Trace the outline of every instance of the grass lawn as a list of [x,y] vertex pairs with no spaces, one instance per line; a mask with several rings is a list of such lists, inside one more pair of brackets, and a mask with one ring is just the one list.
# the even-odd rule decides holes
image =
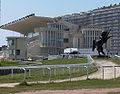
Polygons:
[[120,80],[116,79],[118,80],[98,80],[94,79],[92,80],[87,80],[77,81],[69,82],[55,83],[43,84],[39,84],[23,85],[19,85],[13,88],[0,88],[0,92],[1,92],[0,94],[5,94],[18,92],[29,91],[44,90],[71,90],[75,89],[90,88],[116,88],[120,87]]
[[26,65],[35,64],[37,63],[32,63],[20,64],[19,62],[9,61],[1,61],[0,64],[0,66],[19,66]]
[[83,63],[87,63],[87,59],[85,58],[79,58],[77,59],[61,59],[47,60],[43,60],[41,61],[43,65],[53,65],[66,64],[72,64]]
[[110,94],[120,94],[120,92],[110,92],[112,93],[107,93]]
[[112,61],[119,65],[120,65],[120,60],[117,58],[113,58]]

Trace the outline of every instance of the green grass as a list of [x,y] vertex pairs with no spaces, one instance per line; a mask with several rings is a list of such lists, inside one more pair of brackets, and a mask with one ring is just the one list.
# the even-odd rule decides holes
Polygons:
[[100,80],[95,79],[91,80],[85,80],[77,81],[69,82],[55,83],[41,84],[37,84],[23,85],[19,85],[13,88],[0,88],[0,92],[1,92],[0,94],[16,93],[17,92],[29,91],[44,90],[72,90],[76,89],[91,88],[117,88],[119,87],[120,89],[120,80]]
[[93,57],[94,60],[112,60],[114,58],[101,58]]
[[120,94],[120,92],[109,92],[111,93],[106,93],[109,94]]
[[112,61],[119,65],[120,65],[120,60],[116,58],[113,58]]
[[[87,59],[85,58],[81,58],[77,59],[61,59],[47,60],[43,60],[39,62],[42,62],[42,65],[52,65],[65,64],[73,64],[77,63],[75,64],[80,63],[87,63]],[[18,63],[20,62],[8,61],[1,61],[0,64],[2,66],[18,66],[25,65],[36,64],[38,63],[32,62],[34,63],[29,63],[29,62],[24,64]]]
[[1,61],[0,64],[2,66],[17,66],[26,65],[35,64],[37,63],[28,63],[22,64],[18,62],[10,61]]
[[77,59],[59,59],[49,60],[45,60],[41,61],[43,65],[52,65],[65,64],[72,64],[83,63],[87,63],[87,59],[85,58],[79,58]]

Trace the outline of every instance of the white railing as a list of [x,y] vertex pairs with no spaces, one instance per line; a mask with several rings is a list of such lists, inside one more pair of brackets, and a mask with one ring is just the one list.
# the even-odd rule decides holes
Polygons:
[[116,55],[114,56],[117,57],[120,61],[120,56]]
[[46,69],[50,70],[50,80],[51,78],[51,69],[65,68],[68,68],[69,69],[70,79],[71,82],[71,68],[87,68],[87,76],[88,74],[88,67],[85,66],[88,66],[94,63],[94,61],[90,55],[87,56],[88,63],[84,63],[74,64],[68,64],[54,65],[45,65],[31,66],[12,66],[0,67],[0,70],[10,69],[11,70],[12,78],[13,80],[13,70],[16,69],[20,69],[21,71],[21,68],[24,72],[24,82],[26,82],[26,70],[29,70],[29,77],[30,75],[30,70],[33,69]]
[[89,68],[101,68],[102,70],[102,77],[104,80],[104,74],[105,76],[104,69],[107,68],[114,68],[114,79],[116,79],[116,72],[117,74],[116,69],[118,67],[120,67],[120,65],[105,66],[93,66],[94,61],[90,55],[87,56],[88,63],[74,64],[70,64],[56,65],[46,65],[32,66],[12,66],[0,67],[0,70],[11,69],[12,78],[13,80],[13,70],[16,69],[22,69],[24,72],[24,82],[26,82],[26,75],[27,77],[26,73],[27,71],[25,70],[29,70],[29,76],[30,78],[31,74],[30,70],[33,69],[31,70],[36,69],[44,69],[42,70],[47,69],[50,71],[50,75],[49,80],[51,83],[51,73],[52,71],[50,70],[55,69],[64,68],[62,69],[66,68],[69,69],[69,75],[70,77],[69,78],[71,82],[71,68],[85,68],[87,71],[87,79],[89,79],[88,75],[89,77],[88,72],[89,74]]

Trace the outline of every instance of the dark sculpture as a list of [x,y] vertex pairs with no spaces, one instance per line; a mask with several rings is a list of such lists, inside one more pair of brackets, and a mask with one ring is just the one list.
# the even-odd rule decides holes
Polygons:
[[113,36],[108,36],[110,32],[110,30],[108,31],[104,31],[102,32],[99,40],[97,40],[99,41],[93,40],[93,44],[92,51],[94,51],[95,47],[97,49],[99,56],[101,56],[100,52],[101,53],[105,56],[105,54],[103,50],[103,44],[106,43],[109,38]]

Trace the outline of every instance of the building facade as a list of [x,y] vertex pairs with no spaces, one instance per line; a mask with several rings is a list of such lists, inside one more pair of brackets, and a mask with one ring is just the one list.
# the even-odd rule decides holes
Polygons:
[[58,20],[56,20],[52,18],[43,17],[39,17],[34,15],[30,15],[20,19],[7,24],[1,26],[1,29],[11,30],[23,34],[23,37],[9,37],[7,38],[9,47],[8,46],[10,60],[11,59],[26,59],[30,57],[34,59],[39,59],[49,55],[57,55],[63,53],[64,49],[67,48],[92,48],[92,43],[94,39],[96,40],[99,38],[100,34],[104,29],[97,26],[84,26],[84,27],[79,25],[73,24],[69,22],[64,21],[60,19]]
[[93,44],[93,40],[97,40],[95,41],[99,40],[100,34],[101,36],[102,31],[103,31],[105,30],[101,27],[95,26],[83,26],[82,28],[81,26],[80,32],[83,34],[84,38],[83,36],[84,41],[83,48],[92,48]]
[[8,45],[8,49],[9,57],[8,55],[9,59],[16,60],[27,60],[27,49],[26,45],[27,47],[26,42],[26,38],[24,37],[7,37]]
[[111,34],[113,37],[111,38],[110,53],[115,54],[120,54],[120,4],[116,5],[118,4],[113,4],[115,5],[105,6],[104,6],[100,8],[88,11],[89,12],[83,12],[70,15],[61,16],[63,17],[61,18],[65,21],[75,24],[82,26],[94,26],[103,27],[105,31],[106,30],[107,31],[111,29]]
[[[27,51],[29,56],[31,57],[36,56],[36,57],[38,56],[42,56],[55,55],[62,54],[65,48],[74,48],[72,47],[78,48],[82,48],[83,38],[81,32],[76,33],[77,27],[79,26],[71,24],[68,24],[64,23],[66,22],[61,21],[57,22],[47,23],[47,26],[45,27],[38,27],[34,29],[34,32],[39,34],[40,35],[29,38],[27,44],[28,44]],[[78,40],[79,38],[79,42]]]

